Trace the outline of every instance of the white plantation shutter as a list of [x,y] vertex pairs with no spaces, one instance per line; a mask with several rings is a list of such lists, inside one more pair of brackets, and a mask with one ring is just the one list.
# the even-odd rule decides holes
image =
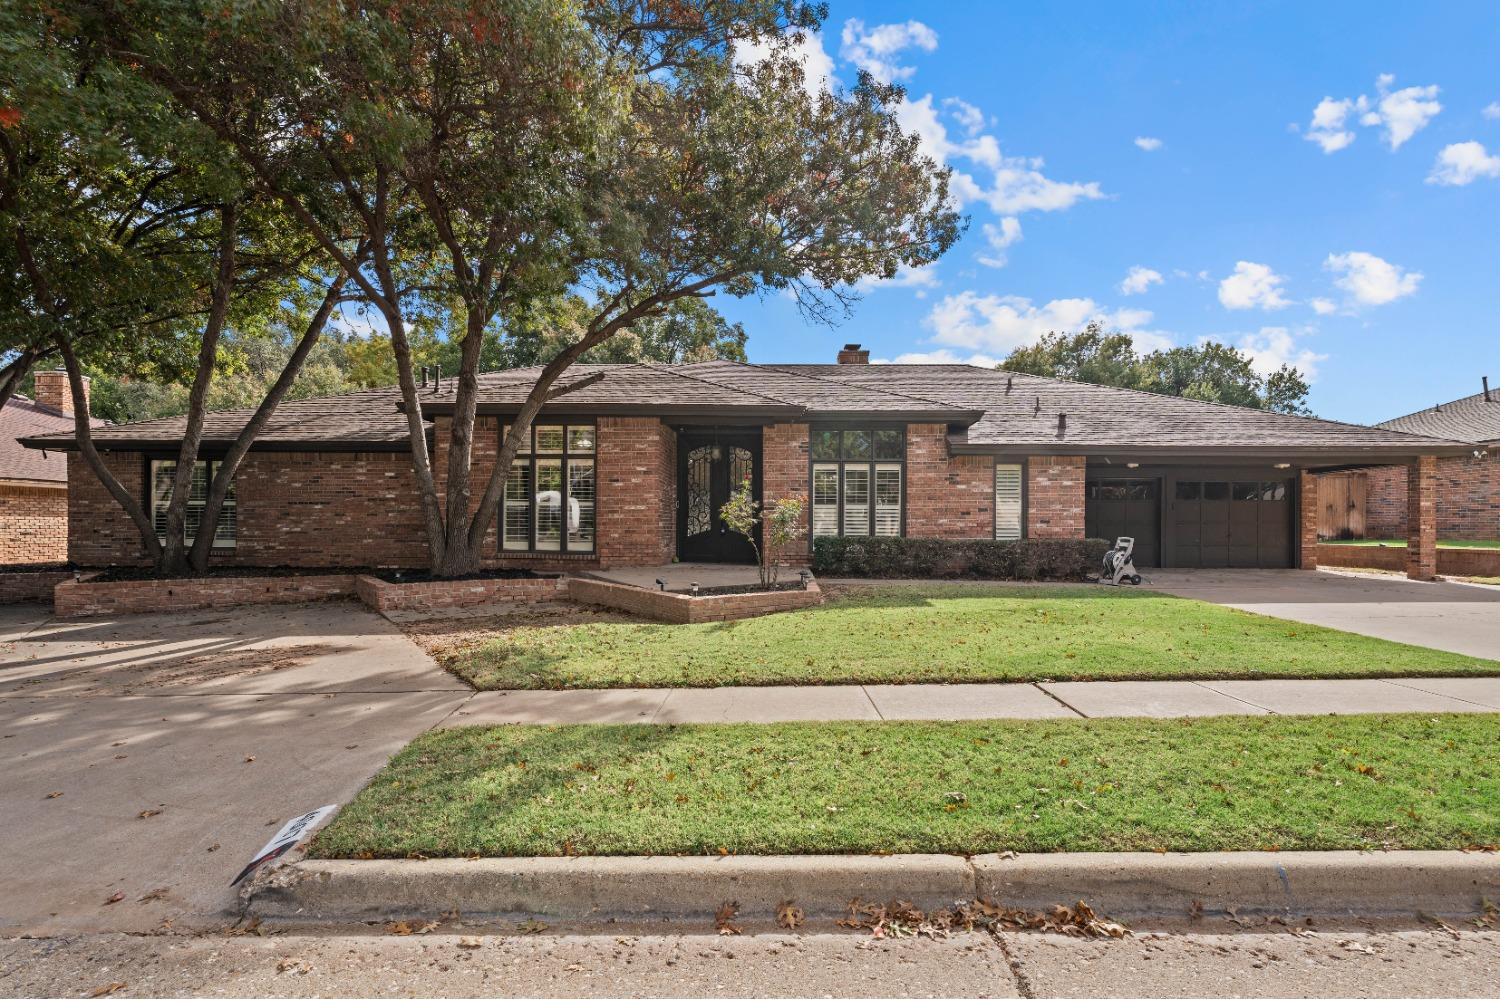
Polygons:
[[877,465],[875,471],[875,535],[895,537],[901,534],[901,465]]
[[814,465],[813,474],[812,532],[814,536],[835,536],[839,533],[838,510],[839,466],[835,464]]
[[1022,525],[1022,466],[1018,464],[996,464],[995,469],[995,540],[1018,540],[1023,536]]
[[844,470],[844,501],[843,534],[847,536],[866,536],[870,534],[869,506],[870,500],[870,470],[868,466],[853,466],[845,465]]

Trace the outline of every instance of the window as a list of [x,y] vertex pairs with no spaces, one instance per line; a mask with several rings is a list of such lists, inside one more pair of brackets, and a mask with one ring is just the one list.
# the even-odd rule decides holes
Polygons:
[[[184,518],[184,540],[187,545],[193,544],[199,529],[210,486],[222,463],[218,461],[200,460],[195,463]],[[167,515],[177,464],[175,460],[153,460],[150,465],[152,516],[158,540],[165,544]],[[237,533],[237,510],[235,484],[231,482],[221,507],[213,540],[213,548],[230,549],[235,548]]]
[[997,464],[995,468],[995,523],[994,536],[996,540],[1020,540],[1023,536],[1022,516],[1023,508],[1023,466],[1019,464]]
[[810,436],[812,466],[812,532],[814,536],[901,536],[903,515],[905,432],[900,429],[814,429]]
[[[597,487],[595,457],[597,429],[592,423],[535,424],[515,456],[506,480],[500,520],[500,544],[502,552],[592,553],[596,547]],[[507,425],[501,427],[501,442],[511,428]]]

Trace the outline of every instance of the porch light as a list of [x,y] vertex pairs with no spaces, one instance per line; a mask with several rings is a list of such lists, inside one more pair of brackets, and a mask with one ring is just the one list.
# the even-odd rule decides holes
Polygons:
[[1140,467],[1139,462],[1128,462],[1126,465],[1127,468],[1132,469],[1136,469]]
[[1288,469],[1291,467],[1290,463],[1277,463],[1272,466],[1276,469],[1283,470]]

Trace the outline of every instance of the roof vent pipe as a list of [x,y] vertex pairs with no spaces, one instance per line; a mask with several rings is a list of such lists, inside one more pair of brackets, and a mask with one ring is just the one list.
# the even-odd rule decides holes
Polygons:
[[1059,437],[1064,436],[1066,432],[1066,413],[1059,413],[1058,415],[1057,432]]
[[435,365],[432,367],[433,379],[433,388],[434,392],[441,392],[441,365]]
[[1039,396],[1035,400],[1034,415],[1039,414],[1041,410],[1041,404]]
[[421,379],[420,388],[426,388],[428,383],[428,367],[424,365],[420,367]]
[[1009,395],[1013,388],[1013,377],[1008,377],[1006,387],[1006,394]]
[[1483,391],[1484,401],[1489,402],[1493,401],[1491,395],[1488,377],[1482,375]]

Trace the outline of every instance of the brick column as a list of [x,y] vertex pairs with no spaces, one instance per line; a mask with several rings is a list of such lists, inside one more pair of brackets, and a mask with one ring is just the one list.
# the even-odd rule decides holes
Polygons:
[[1028,459],[1027,538],[1081,539],[1085,537],[1085,510],[1086,458],[1079,456],[1034,456]]
[[1298,568],[1306,570],[1317,569],[1318,524],[1319,520],[1317,476],[1308,470],[1302,470],[1298,472],[1297,484]]
[[1436,489],[1436,457],[1423,454],[1407,469],[1407,535],[1406,568],[1408,577],[1415,580],[1429,581],[1435,578],[1437,570],[1436,535],[1437,518]]
[[762,464],[763,500],[769,509],[778,500],[796,498],[804,503],[803,521],[804,537],[773,554],[785,565],[795,567],[807,566],[811,562],[809,456],[809,425],[804,423],[769,425],[762,430]]

